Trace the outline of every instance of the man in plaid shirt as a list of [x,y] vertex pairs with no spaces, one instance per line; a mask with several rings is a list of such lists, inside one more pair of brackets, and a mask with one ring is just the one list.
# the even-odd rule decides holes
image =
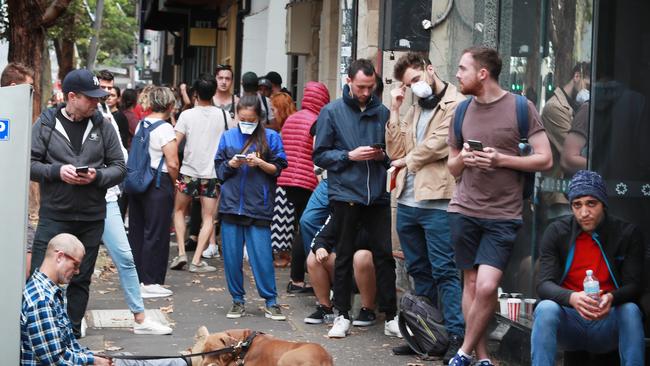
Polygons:
[[79,272],[79,267],[85,253],[84,245],[74,236],[70,234],[59,234],[50,240],[40,269],[36,270],[28,282],[24,290],[20,323],[21,327],[21,365],[112,365],[112,361],[107,358],[95,356],[86,348],[80,345],[73,334],[72,326],[66,310],[66,301],[65,290],[59,286],[68,284],[73,276]]

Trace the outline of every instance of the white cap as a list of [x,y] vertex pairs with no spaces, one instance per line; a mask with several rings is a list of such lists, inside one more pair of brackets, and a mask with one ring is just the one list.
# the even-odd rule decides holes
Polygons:
[[592,276],[593,274],[593,270],[586,270],[586,275],[588,276]]

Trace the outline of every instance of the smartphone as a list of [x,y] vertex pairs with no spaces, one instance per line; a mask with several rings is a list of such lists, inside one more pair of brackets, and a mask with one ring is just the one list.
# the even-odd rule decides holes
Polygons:
[[78,167],[75,167],[76,172],[77,174],[82,173],[88,173],[89,167],[87,166],[82,166]]
[[371,145],[372,148],[381,149],[385,149],[385,144],[383,143],[375,143]]
[[483,146],[481,142],[476,140],[467,140],[468,145],[469,145],[471,150],[476,151],[483,151]]
[[247,158],[245,154],[235,154],[234,157],[239,160],[246,160]]

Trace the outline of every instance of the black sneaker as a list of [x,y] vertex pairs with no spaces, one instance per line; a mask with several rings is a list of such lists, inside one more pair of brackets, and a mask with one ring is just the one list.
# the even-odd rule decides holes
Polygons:
[[368,308],[362,307],[359,312],[358,316],[354,320],[352,324],[355,326],[364,327],[374,325],[376,322],[376,315],[374,311]]
[[197,247],[197,241],[192,239],[193,238],[188,238],[185,242],[185,250],[188,251],[195,251]]
[[452,334],[449,339],[449,345],[447,350],[443,357],[443,364],[445,365],[449,364],[449,362],[457,353],[460,347],[462,346],[463,342],[463,338],[457,335],[453,334]]
[[328,308],[324,306],[319,304],[317,307],[316,311],[304,319],[304,322],[308,324],[322,324],[325,320],[325,316],[328,315],[333,315],[333,311],[332,308]]
[[291,294],[313,294],[314,292],[313,287],[308,287],[306,284],[302,286],[295,285],[294,283],[290,281],[287,286],[287,292]]

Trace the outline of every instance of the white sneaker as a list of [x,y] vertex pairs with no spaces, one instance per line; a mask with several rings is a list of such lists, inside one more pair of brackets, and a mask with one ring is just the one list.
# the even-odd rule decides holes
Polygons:
[[214,258],[219,258],[220,256],[218,249],[216,244],[210,244],[207,249],[202,252],[202,257],[207,259]]
[[399,328],[398,321],[398,316],[395,316],[395,318],[391,320],[387,321],[385,321],[384,332],[385,335],[389,336],[402,338],[403,337]]
[[134,334],[147,335],[164,335],[172,333],[172,328],[164,325],[154,320],[148,318],[144,318],[146,319],[141,323],[134,322],[133,328]]
[[328,331],[328,337],[333,338],[343,338],[347,336],[350,332],[351,324],[350,320],[341,315],[335,318],[333,324],[332,328]]
[[172,295],[174,293],[170,290],[165,288],[158,284],[154,284],[148,285],[141,284],[140,289],[142,298],[152,298],[167,297]]

